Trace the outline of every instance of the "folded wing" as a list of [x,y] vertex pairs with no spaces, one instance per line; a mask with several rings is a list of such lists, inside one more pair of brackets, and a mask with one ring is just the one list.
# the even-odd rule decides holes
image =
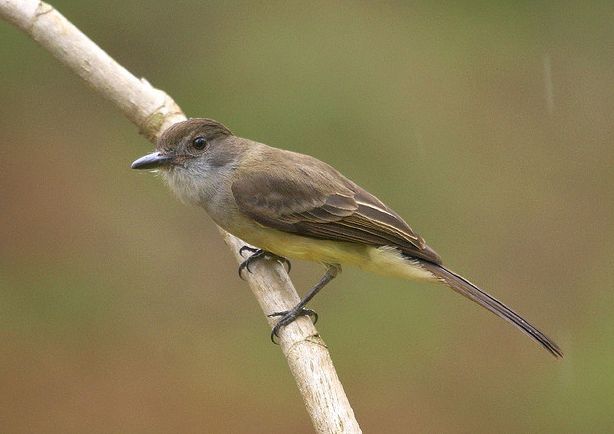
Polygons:
[[[418,258],[438,264],[442,262],[439,257],[409,226],[401,217],[375,197],[342,175],[329,165],[311,157],[306,157],[311,159],[310,164],[292,164],[293,157],[280,161],[276,171],[254,171],[234,181],[232,185],[232,191],[239,210],[264,226],[308,237],[337,241],[358,243],[376,246],[394,246],[407,256]],[[289,157],[296,154],[288,152]]]

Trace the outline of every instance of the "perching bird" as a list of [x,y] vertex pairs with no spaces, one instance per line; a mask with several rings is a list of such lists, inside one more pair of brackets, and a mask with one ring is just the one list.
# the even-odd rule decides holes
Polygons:
[[341,174],[331,166],[313,157],[272,147],[233,135],[229,129],[214,120],[196,118],[175,124],[164,132],[157,144],[156,151],[135,161],[131,167],[135,169],[155,169],[161,172],[171,188],[183,201],[203,207],[217,224],[227,231],[260,249],[242,264],[241,269],[248,267],[251,262],[267,254],[282,258],[304,259],[322,263],[328,268],[323,277],[292,310],[272,314],[281,317],[271,334],[276,336],[282,328],[300,315],[314,315],[305,305],[323,287],[337,275],[342,264],[353,265],[375,273],[442,283],[519,328],[556,357],[562,357],[562,351],[553,341],[519,315],[472,283],[444,266],[438,254],[425,243],[398,214],[374,196]]

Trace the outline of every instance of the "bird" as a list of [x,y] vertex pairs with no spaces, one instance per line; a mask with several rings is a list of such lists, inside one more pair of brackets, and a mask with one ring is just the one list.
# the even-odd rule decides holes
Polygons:
[[203,208],[220,227],[257,248],[243,247],[240,254],[248,251],[253,254],[239,266],[240,275],[252,262],[268,257],[289,263],[288,258],[318,262],[327,267],[324,275],[291,310],[270,314],[280,318],[270,334],[274,342],[283,327],[304,314],[316,320],[318,314],[305,306],[318,292],[339,274],[342,265],[356,266],[366,271],[408,279],[440,283],[517,327],[555,357],[563,357],[562,349],[551,339],[517,313],[473,283],[445,266],[440,256],[392,208],[326,163],[311,156],[278,148],[237,136],[221,123],[207,118],[192,118],[175,124],[163,132],[157,142],[155,151],[136,160],[130,165],[134,169],[157,171],[182,202]]

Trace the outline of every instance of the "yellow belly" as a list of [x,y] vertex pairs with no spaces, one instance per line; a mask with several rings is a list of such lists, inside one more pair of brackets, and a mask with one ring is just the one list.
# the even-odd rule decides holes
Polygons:
[[240,237],[251,244],[280,256],[292,259],[301,259],[328,264],[351,265],[377,274],[388,275],[410,279],[427,280],[432,281],[436,280],[432,274],[420,267],[416,261],[408,260],[395,248],[390,246],[375,247],[354,243],[315,239],[284,232],[260,226],[258,229],[240,235]]

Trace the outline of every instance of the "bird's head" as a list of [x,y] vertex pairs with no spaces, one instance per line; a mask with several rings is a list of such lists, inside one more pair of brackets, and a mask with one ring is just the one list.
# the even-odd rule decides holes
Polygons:
[[182,200],[189,203],[201,203],[213,194],[225,177],[230,175],[234,167],[238,162],[243,149],[242,141],[232,135],[231,131],[219,122],[204,118],[194,118],[174,124],[163,133],[157,142],[156,151],[140,158],[133,162],[131,166],[134,169],[158,171]]
[[144,156],[133,162],[131,166],[134,169],[172,170],[176,168],[182,168],[187,169],[194,164],[201,165],[204,160],[219,166],[226,164],[224,145],[228,137],[232,137],[231,131],[219,122],[204,118],[193,118],[173,125],[165,131],[158,140],[155,152]]

